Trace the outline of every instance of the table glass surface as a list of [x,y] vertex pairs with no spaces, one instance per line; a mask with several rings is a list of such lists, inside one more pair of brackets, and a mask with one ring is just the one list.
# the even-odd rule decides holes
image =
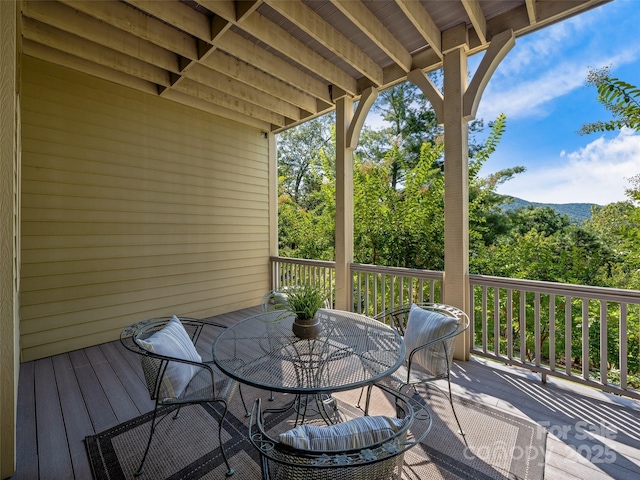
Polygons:
[[373,383],[394,372],[403,362],[406,350],[402,337],[393,329],[375,319],[366,316],[344,311],[322,309],[317,313],[323,328],[315,339],[300,339],[292,333],[293,313],[282,311],[269,311],[247,318],[225,329],[216,339],[213,345],[213,359],[217,366],[227,375],[243,383],[267,390],[294,393],[327,393],[355,388]]

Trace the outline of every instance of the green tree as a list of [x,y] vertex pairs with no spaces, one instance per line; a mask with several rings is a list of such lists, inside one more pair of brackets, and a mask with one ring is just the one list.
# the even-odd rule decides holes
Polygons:
[[599,69],[590,69],[587,78],[587,84],[597,88],[598,95],[597,99],[612,114],[613,118],[607,121],[600,121],[584,124],[578,132],[583,135],[597,132],[612,131],[627,127],[640,132],[640,89],[635,86],[610,75],[610,66]]
[[[438,124],[433,110],[424,96],[415,85],[406,82],[381,92],[372,109],[387,125],[379,130],[379,135],[375,136],[367,135],[362,140],[362,149],[366,150],[372,147],[370,142],[374,140],[378,151],[389,165],[390,182],[394,189],[404,181],[405,176],[419,160],[421,147],[424,142],[433,142],[436,137],[442,133],[442,129]],[[380,147],[381,143],[386,145],[386,149]]]
[[626,247],[629,254],[629,259],[634,265],[640,267],[640,178],[640,173],[630,179],[631,187],[626,190],[626,194],[632,206],[628,212],[627,221],[621,224],[621,232],[625,240]]
[[278,136],[277,156],[278,160],[278,173],[281,187],[288,196],[299,205],[308,209],[313,208],[314,193],[319,189],[325,175],[322,166],[323,157],[335,157],[335,145],[332,130],[334,114],[329,114],[317,118],[285,131]]

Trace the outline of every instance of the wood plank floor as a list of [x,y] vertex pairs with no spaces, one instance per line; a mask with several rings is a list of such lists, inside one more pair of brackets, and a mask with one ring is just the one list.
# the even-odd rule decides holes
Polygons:
[[[92,478],[84,443],[85,436],[102,431],[152,409],[153,405],[148,396],[138,358],[122,347],[118,341],[21,364],[18,397],[17,470],[12,479],[74,479],[83,480]],[[453,371],[453,389],[455,394],[527,418],[544,426],[548,431],[544,478],[551,480],[582,479],[640,479],[640,402],[614,396],[559,380],[551,380],[546,384],[541,383],[538,376],[515,368],[480,359],[455,364]],[[258,307],[215,317],[216,321],[228,325],[258,311]],[[206,345],[217,333],[213,330],[205,332],[200,344]],[[211,352],[200,351],[204,358],[210,358]]]

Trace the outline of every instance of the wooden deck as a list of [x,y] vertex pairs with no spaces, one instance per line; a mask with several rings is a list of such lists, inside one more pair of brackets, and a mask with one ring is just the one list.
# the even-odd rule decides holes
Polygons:
[[[21,364],[18,398],[17,471],[11,479],[91,479],[91,473],[84,444],[85,436],[104,430],[150,410],[153,406],[143,382],[139,360],[115,341],[85,349]],[[453,372],[455,394],[531,419],[548,429],[545,479],[640,479],[640,402],[613,396],[562,381],[550,381],[544,386],[534,374],[480,359],[456,364]],[[257,307],[216,317],[220,323],[229,324],[258,311]],[[205,358],[211,352],[201,352]]]

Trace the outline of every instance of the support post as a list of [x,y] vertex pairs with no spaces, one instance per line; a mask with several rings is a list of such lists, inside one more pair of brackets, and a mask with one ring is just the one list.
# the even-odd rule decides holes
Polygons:
[[353,117],[353,100],[347,96],[343,96],[336,101],[336,192],[335,259],[336,269],[335,284],[335,307],[341,310],[352,311],[351,291],[350,266],[353,260],[353,148],[348,147],[348,133]]
[[[470,312],[469,297],[469,261],[468,201],[469,197],[468,166],[468,123],[463,114],[464,96],[467,86],[468,67],[467,62],[467,33],[466,26],[460,25],[443,33],[443,42],[445,46],[443,63],[444,77],[444,132],[445,154],[444,168],[445,176],[445,250],[444,303],[457,307],[468,313]],[[455,349],[455,358],[468,361],[470,355],[470,345],[468,336],[460,336]]]
[[266,136],[268,144],[268,173],[269,209],[268,213],[269,217],[269,265],[268,269],[269,273],[269,285],[268,289],[274,289],[278,286],[275,273],[272,268],[271,257],[278,256],[279,252],[278,235],[278,197],[277,150],[276,135],[271,132],[266,132],[262,134]]

